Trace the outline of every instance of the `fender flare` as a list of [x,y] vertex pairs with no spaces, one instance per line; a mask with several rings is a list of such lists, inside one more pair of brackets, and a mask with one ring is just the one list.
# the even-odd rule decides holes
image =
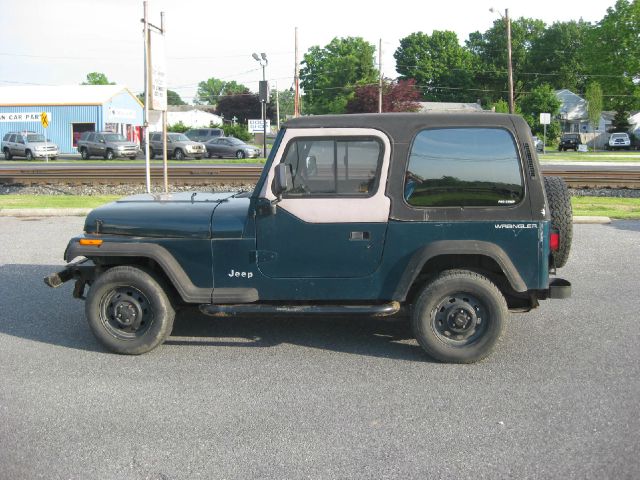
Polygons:
[[207,288],[196,287],[182,267],[170,252],[162,246],[151,243],[129,243],[105,242],[98,247],[94,246],[84,246],[71,241],[65,252],[65,260],[69,262],[80,255],[88,258],[113,257],[138,257],[152,259],[159,265],[177,291],[180,296],[186,303],[199,304],[206,304],[249,303],[256,302],[259,298],[257,290],[253,288]]
[[393,296],[394,299],[404,301],[406,298],[410,288],[426,263],[431,259],[441,255],[476,255],[488,257],[494,260],[502,270],[513,289],[518,292],[524,292],[528,290],[527,286],[509,257],[503,249],[495,244],[489,242],[470,240],[449,240],[445,241],[435,241],[426,246],[419,249],[412,255],[398,283]]

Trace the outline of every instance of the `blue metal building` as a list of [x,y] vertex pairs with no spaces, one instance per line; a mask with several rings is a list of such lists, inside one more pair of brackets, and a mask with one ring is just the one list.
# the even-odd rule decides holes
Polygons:
[[[106,130],[121,133],[130,140],[139,142],[143,120],[143,105],[128,89],[117,85],[75,85],[71,86],[34,86],[0,87],[0,139],[9,131],[31,131],[46,134],[48,140],[58,145],[61,153],[77,153],[75,146],[78,138],[84,131],[102,131]],[[43,111],[47,114],[49,122],[48,128],[44,129],[40,121]]]

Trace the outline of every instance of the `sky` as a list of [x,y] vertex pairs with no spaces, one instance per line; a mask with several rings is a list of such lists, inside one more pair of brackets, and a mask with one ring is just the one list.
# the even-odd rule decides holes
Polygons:
[[[317,2],[284,0],[271,2],[243,0],[236,3],[192,0],[149,0],[151,22],[160,25],[160,11],[165,11],[168,88],[178,92],[187,103],[192,103],[199,82],[212,77],[240,82],[256,92],[262,76],[261,66],[251,57],[253,52],[266,53],[269,62],[265,72],[271,88],[288,89],[293,83],[295,56],[295,27],[298,31],[300,61],[305,52],[314,45],[324,47],[335,37],[360,36],[377,47],[382,39],[382,71],[386,77],[396,78],[394,54],[402,38],[419,31],[429,34],[434,30],[451,30],[457,33],[461,45],[471,32],[488,30],[499,15],[488,10],[493,7],[503,13],[507,7],[512,18],[527,17],[540,19],[548,23],[582,19],[589,22],[598,22],[615,0],[540,0],[536,1],[462,0],[407,2],[383,2],[352,0],[324,0]],[[143,0],[0,0],[0,86],[27,85],[65,85],[81,83],[89,72],[98,71],[106,74],[110,81],[126,86],[135,93],[143,91],[144,79],[142,22]]]

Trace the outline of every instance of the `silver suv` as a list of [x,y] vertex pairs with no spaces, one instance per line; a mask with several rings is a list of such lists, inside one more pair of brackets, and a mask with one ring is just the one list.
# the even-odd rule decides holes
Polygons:
[[54,143],[46,141],[44,135],[34,132],[24,131],[22,132],[8,132],[3,138],[1,147],[5,160],[10,160],[15,156],[25,157],[28,161],[36,158],[43,158],[47,157],[55,160],[59,152],[58,146]]
[[615,149],[625,149],[629,150],[631,145],[630,138],[628,134],[623,132],[624,133],[613,133],[610,137],[607,145],[608,149],[614,150]]
[[[182,133],[173,133],[171,132],[167,134],[167,144],[168,156],[180,160],[189,157],[193,157],[200,160],[206,153],[206,149],[203,143],[196,142],[191,140]],[[162,133],[152,133],[150,136],[150,157],[153,159],[157,155],[162,155],[163,151],[163,142]]]
[[107,160],[111,160],[117,157],[127,157],[131,159],[135,159],[139,150],[137,144],[126,140],[122,134],[110,132],[84,132],[77,143],[77,149],[83,159],[88,159],[92,156],[100,156]]

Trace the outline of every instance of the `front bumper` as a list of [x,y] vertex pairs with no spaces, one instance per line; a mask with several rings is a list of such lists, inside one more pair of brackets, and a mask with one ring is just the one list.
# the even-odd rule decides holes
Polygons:
[[50,150],[46,151],[35,151],[33,154],[34,157],[37,158],[53,157],[58,156],[58,150]]

